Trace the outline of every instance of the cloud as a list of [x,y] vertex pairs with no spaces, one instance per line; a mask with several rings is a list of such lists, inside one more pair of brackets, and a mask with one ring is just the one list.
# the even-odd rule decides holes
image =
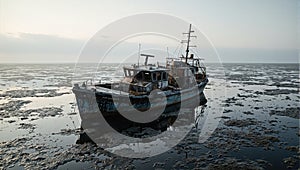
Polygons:
[[[85,44],[85,40],[66,38],[53,35],[22,33],[17,34],[0,34],[0,63],[61,63],[90,62],[94,63],[99,62],[101,58],[100,54],[103,54],[107,49],[105,45],[97,42]],[[268,62],[287,63],[295,63],[299,62],[299,54],[297,49],[269,49],[247,48],[220,48],[216,47],[222,62],[237,62],[242,63],[247,62],[264,63]],[[135,61],[136,57],[138,42],[124,42],[114,49],[106,59],[101,62],[121,62],[132,53],[134,57],[129,59]],[[220,62],[211,50],[207,50],[200,47],[198,51],[201,57],[205,58],[205,62]],[[159,46],[159,43],[155,44],[151,43],[143,43],[142,45],[143,49],[152,48],[157,49],[161,49],[161,52],[157,54],[157,57],[165,57],[166,53],[165,51],[166,47],[164,44]],[[83,51],[82,55],[79,59],[78,57],[84,45],[87,45]],[[169,46],[169,52],[174,52],[175,47]],[[109,37],[103,37],[101,38],[109,39]]]
[[51,61],[53,62],[57,61],[66,62],[75,62],[80,51],[84,43],[84,40],[79,40],[66,38],[53,35],[38,34],[24,33],[20,33],[18,34],[0,34],[0,62],[46,62]]

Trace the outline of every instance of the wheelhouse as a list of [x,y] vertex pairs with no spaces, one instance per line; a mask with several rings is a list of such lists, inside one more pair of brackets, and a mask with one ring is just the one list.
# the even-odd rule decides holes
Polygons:
[[136,68],[132,67],[124,67],[124,73],[125,77],[129,82],[131,87],[130,88],[131,91],[140,92],[149,92],[155,89],[163,89],[168,87],[168,82],[169,76],[168,74],[169,70],[167,69],[154,67],[144,68],[140,67]]

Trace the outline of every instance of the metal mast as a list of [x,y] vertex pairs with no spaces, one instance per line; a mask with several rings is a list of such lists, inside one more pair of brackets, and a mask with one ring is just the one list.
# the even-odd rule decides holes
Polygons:
[[138,66],[139,68],[139,64],[140,56],[141,44],[139,43],[138,58]]
[[[187,43],[186,54],[185,59],[185,63],[187,63],[189,51],[189,48],[193,46],[190,46],[190,38],[193,37],[197,37],[195,36],[191,36],[191,33],[195,32],[192,30],[191,29],[192,24],[189,25],[189,29],[188,33],[184,33],[182,34],[187,34],[188,35],[188,39],[185,41],[187,42],[183,41],[181,42],[186,43]],[[195,47],[194,45],[193,47]]]

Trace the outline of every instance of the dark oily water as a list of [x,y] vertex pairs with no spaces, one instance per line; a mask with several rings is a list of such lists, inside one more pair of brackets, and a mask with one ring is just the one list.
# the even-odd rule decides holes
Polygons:
[[[0,167],[7,169],[90,169],[98,168],[103,169],[129,168],[144,169],[191,169],[195,168],[212,169],[295,169],[299,168],[299,113],[300,109],[299,80],[299,64],[225,64],[221,67],[216,64],[207,64],[207,70],[210,80],[204,91],[208,103],[197,111],[202,113],[196,117],[195,126],[181,142],[169,151],[153,157],[141,159],[135,159],[123,158],[108,152],[83,139],[77,140],[82,136],[80,127],[81,121],[76,105],[76,100],[71,91],[73,79],[80,83],[91,77],[84,72],[89,72],[109,81],[113,77],[121,76],[114,71],[118,64],[102,64],[98,69],[96,64],[83,64],[76,67],[84,71],[74,75],[74,64],[50,64],[46,65],[32,64],[0,64],[0,138],[1,144],[0,157]],[[201,125],[207,116],[214,120],[209,124],[219,123],[216,129],[206,141],[199,143],[199,136],[201,132]],[[224,107],[223,113],[221,115],[214,112],[216,107]],[[226,95],[214,93],[219,89],[226,89]],[[147,132],[158,133],[157,129],[147,129]],[[225,77],[219,72],[225,70]]]

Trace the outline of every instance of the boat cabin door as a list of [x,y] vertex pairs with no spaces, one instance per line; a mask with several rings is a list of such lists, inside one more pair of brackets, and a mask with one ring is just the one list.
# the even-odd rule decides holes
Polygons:
[[157,84],[157,88],[159,89],[163,89],[167,87],[168,87],[168,76],[167,72],[163,71],[157,71],[152,73],[152,78],[153,82],[156,82]]

